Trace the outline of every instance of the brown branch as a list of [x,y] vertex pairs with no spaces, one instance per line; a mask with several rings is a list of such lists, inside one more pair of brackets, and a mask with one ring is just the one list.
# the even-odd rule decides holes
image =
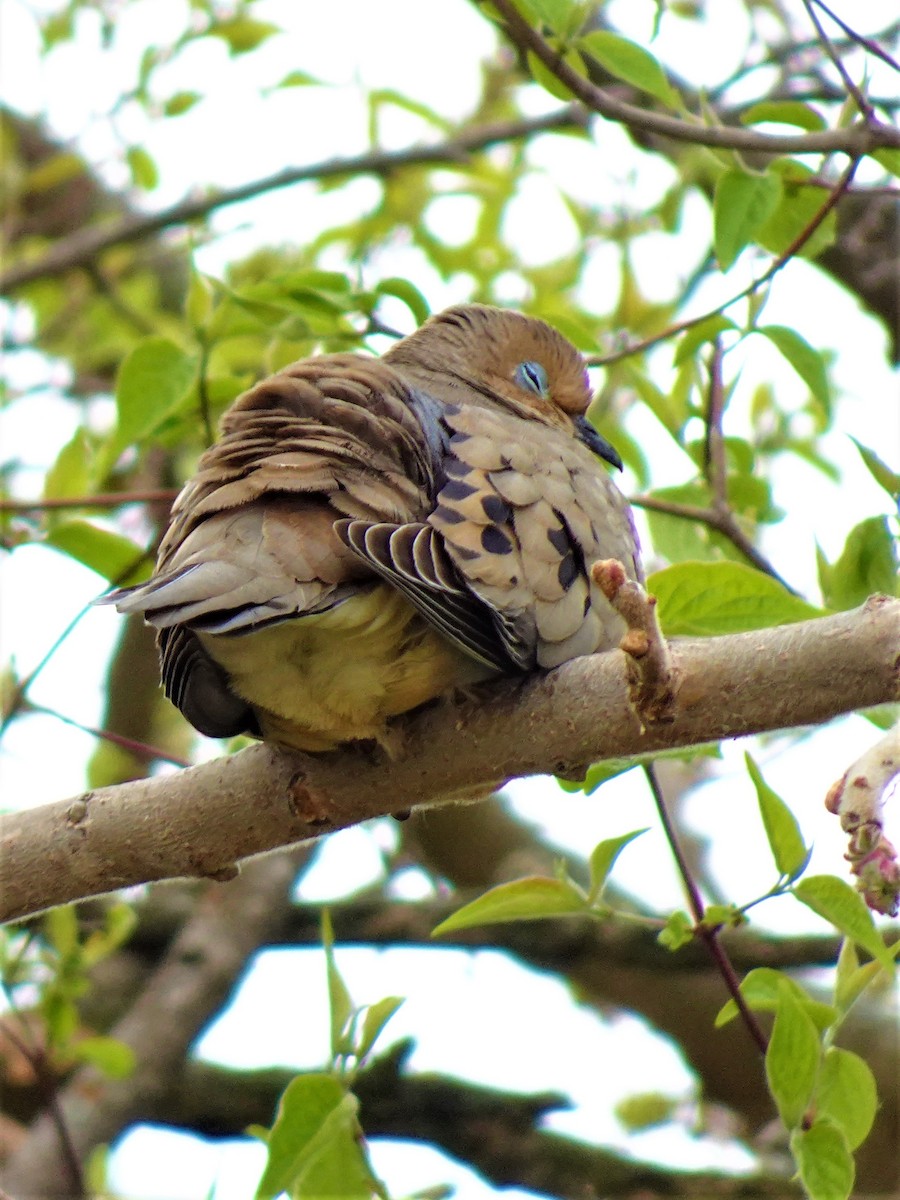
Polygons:
[[900,601],[875,596],[860,609],[793,625],[718,638],[675,642],[670,649],[681,678],[677,719],[642,731],[626,697],[624,658],[619,651],[574,660],[553,672],[499,685],[495,696],[480,703],[468,699],[434,705],[404,722],[405,755],[396,762],[379,761],[355,746],[326,755],[291,755],[263,744],[181,773],[103,789],[2,818],[0,840],[5,879],[1,919],[16,919],[43,908],[142,882],[181,876],[223,876],[241,859],[359,823],[371,817],[474,797],[513,777],[552,771],[567,775],[584,762],[823,722],[840,714],[900,698],[897,657],[900,640]]
[[774,579],[793,595],[801,595],[777,571],[748,538],[730,510],[721,511],[711,508],[682,504],[647,495],[639,495],[630,498],[629,503],[633,506],[683,519],[697,521],[724,535],[754,567]]
[[688,121],[626,103],[577,73],[520,14],[512,0],[492,0],[493,7],[501,16],[510,38],[522,53],[531,52],[589,109],[608,119],[637,130],[699,145],[723,147],[749,153],[780,155],[796,153],[828,153],[841,152],[856,158],[885,147],[900,147],[900,130],[877,123],[860,123],[847,128],[792,135],[770,135],[753,130],[723,126],[709,126],[697,121]]
[[399,151],[375,151],[351,157],[331,159],[301,167],[290,167],[265,177],[234,187],[183,200],[155,214],[134,214],[109,225],[85,227],[56,243],[41,258],[12,266],[0,275],[0,294],[11,292],[26,284],[76,268],[86,267],[101,253],[111,247],[139,241],[163,230],[188,224],[224,207],[297,183],[363,175],[387,175],[401,168],[420,165],[466,165],[473,155],[494,145],[523,139],[539,132],[584,126],[585,116],[578,106],[572,105],[550,114],[481,126],[464,132],[442,143],[431,146],[415,146]]
[[[133,1006],[111,1032],[135,1052],[136,1070],[124,1080],[111,1080],[92,1067],[80,1069],[57,1098],[68,1136],[83,1162],[91,1148],[110,1141],[138,1114],[148,1120],[159,1115],[172,1084],[183,1064],[191,1042],[212,1014],[222,1006],[251,953],[277,928],[289,909],[292,889],[302,854],[261,859],[225,889],[209,888]],[[28,1134],[4,1168],[2,1184],[18,1197],[58,1196],[62,1150],[54,1123],[47,1113],[31,1126]]]
[[170,488],[158,488],[131,491],[113,492],[70,497],[66,496],[29,501],[8,499],[0,501],[0,513],[10,513],[14,514],[76,508],[112,508],[134,503],[172,503],[178,494],[178,489]]

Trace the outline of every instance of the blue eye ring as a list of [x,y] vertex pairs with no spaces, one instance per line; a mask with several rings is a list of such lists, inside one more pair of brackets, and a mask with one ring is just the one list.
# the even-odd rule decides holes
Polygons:
[[546,369],[538,362],[529,360],[519,364],[516,368],[514,374],[514,380],[520,387],[545,399],[549,398],[549,381]]

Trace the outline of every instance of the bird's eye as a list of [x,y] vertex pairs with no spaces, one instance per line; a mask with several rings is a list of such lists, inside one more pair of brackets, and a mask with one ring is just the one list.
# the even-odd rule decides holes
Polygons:
[[526,361],[517,365],[514,375],[515,382],[524,389],[535,393],[543,398],[549,398],[549,382],[546,369],[539,363],[532,361]]

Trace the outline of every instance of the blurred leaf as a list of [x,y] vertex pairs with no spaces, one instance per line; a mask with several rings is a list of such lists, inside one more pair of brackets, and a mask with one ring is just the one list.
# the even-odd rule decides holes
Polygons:
[[[572,91],[529,50],[526,55],[527,64],[530,72],[536,82],[557,99],[568,101],[574,97]],[[569,49],[563,55],[563,61],[580,75],[584,76],[586,72],[583,61],[575,50]]]
[[89,492],[93,481],[92,463],[93,449],[87,431],[82,427],[78,427],[69,442],[63,446],[45,477],[43,495],[44,499],[70,498],[84,495]]
[[604,30],[594,30],[579,38],[576,44],[581,51],[590,55],[610,74],[653,96],[669,106],[678,107],[680,99],[678,93],[667,80],[665,73],[658,60],[643,47],[620,35]]
[[827,1119],[815,1120],[809,1129],[795,1131],[792,1135],[790,1146],[802,1182],[809,1200],[849,1200],[854,1185],[855,1171],[853,1159],[843,1134]]
[[439,924],[432,932],[432,936],[480,925],[585,913],[587,909],[587,897],[572,883],[541,876],[533,876],[497,886],[463,907]]
[[73,1056],[80,1061],[92,1064],[110,1079],[126,1079],[133,1073],[136,1063],[135,1054],[131,1046],[113,1037],[99,1036],[92,1036],[77,1041],[72,1049]]
[[810,105],[798,100],[778,100],[776,101],[763,101],[752,105],[741,114],[741,122],[746,125],[764,123],[785,124],[801,128],[810,132],[825,129],[827,124],[823,116]]
[[896,541],[891,534],[886,516],[866,518],[850,531],[841,555],[834,564],[829,564],[819,549],[817,556],[819,582],[826,604],[833,609],[841,611],[858,606],[870,595],[880,593],[893,596],[897,593],[898,558]]
[[657,597],[659,619],[666,636],[713,636],[792,623],[822,615],[820,610],[788,592],[776,581],[761,572],[739,563],[680,563],[650,575],[647,581],[647,590]]
[[245,16],[237,16],[228,20],[215,21],[208,30],[209,34],[223,40],[227,45],[231,55],[239,55],[249,52],[274,35],[282,32],[279,26]]
[[730,168],[722,174],[716,184],[713,207],[714,227],[714,245],[717,258],[723,271],[727,271],[747,244],[754,239],[757,232],[774,213],[780,201],[782,189],[780,177],[776,173],[754,174]]
[[797,899],[834,926],[877,960],[889,975],[893,977],[894,961],[874,923],[872,915],[859,893],[841,879],[831,876],[820,875],[806,877],[795,884],[791,890]]
[[769,844],[777,869],[782,877],[792,881],[802,873],[809,861],[811,850],[806,847],[796,818],[785,803],[764,780],[757,765],[749,753],[745,753],[745,762],[756,789],[760,812]]
[[699,758],[721,758],[720,743],[707,743],[672,750],[651,752],[624,757],[605,759],[591,765],[588,769],[584,781],[576,782],[570,779],[557,778],[558,785],[568,793],[582,792],[588,796],[609,780],[632,769],[659,761],[670,761],[691,762]]
[[758,328],[754,331],[768,338],[799,375],[826,412],[831,411],[832,401],[826,368],[822,355],[811,347],[805,339],[794,330],[787,327],[770,325]]
[[166,117],[176,117],[182,115],[190,110],[203,98],[200,93],[192,91],[180,91],[175,93],[166,100],[163,106],[163,112]]
[[407,280],[399,277],[391,277],[380,281],[375,288],[375,294],[380,295],[389,295],[401,300],[412,313],[416,321],[417,326],[422,324],[426,321],[430,314],[428,302],[416,286]]
[[816,1090],[816,1117],[830,1119],[844,1134],[850,1149],[856,1149],[867,1137],[873,1125],[878,1105],[876,1083],[871,1069],[860,1056],[850,1051],[832,1046],[825,1054]]
[[123,536],[92,524],[85,520],[73,518],[56,524],[47,534],[45,544],[66,554],[99,574],[111,583],[133,582],[133,577],[129,574],[138,570],[143,563],[149,567],[149,557],[146,550]]
[[403,997],[388,996],[367,1007],[356,1051],[357,1057],[361,1059],[368,1055],[386,1025],[404,1002]]
[[653,1092],[629,1096],[617,1103],[614,1109],[615,1115],[629,1133],[636,1132],[666,1124],[675,1118],[680,1101],[660,1093]]
[[728,331],[737,331],[737,326],[732,320],[720,314],[716,314],[702,320],[687,330],[678,338],[674,361],[676,365],[680,365],[685,361],[693,356],[699,347],[716,340],[721,333]]
[[900,177],[900,148],[886,148],[888,147],[873,151],[871,155],[886,171],[895,176]]
[[769,1088],[778,1108],[782,1121],[787,1129],[793,1129],[800,1123],[811,1100],[819,1066],[820,1052],[819,1034],[810,1016],[789,989],[784,989],[779,998],[774,1024],[766,1054],[766,1074]]
[[198,357],[183,350],[168,338],[152,337],[139,342],[122,363],[117,380],[116,395],[118,422],[107,452],[113,460],[123,449],[147,437],[181,406],[190,394],[196,378]]
[[874,451],[860,443],[857,439],[851,436],[868,470],[877,483],[885,490],[896,504],[900,499],[900,474],[896,473],[885,464]]
[[649,830],[645,827],[619,836],[602,841],[594,848],[589,859],[590,877],[590,888],[587,901],[592,905],[601,895],[610,873],[620,853],[631,842]]
[[692,919],[686,912],[679,910],[669,915],[664,928],[657,936],[657,941],[667,949],[674,952],[694,940],[694,925]]
[[[804,182],[812,179],[814,174],[809,168],[792,160],[777,160],[770,165],[770,170],[780,173],[783,180],[782,196],[776,209],[762,227],[757,230],[756,241],[775,255],[782,255],[808,229],[830,196],[829,189]],[[836,212],[832,209],[815,231],[796,252],[804,258],[814,258],[835,241],[837,227]]]
[[355,1097],[345,1092],[337,1080],[327,1074],[311,1073],[296,1077],[288,1086],[279,1101],[276,1119],[267,1139],[268,1159],[256,1193],[256,1200],[272,1200],[284,1190],[292,1196],[332,1196],[347,1200],[371,1200],[376,1183],[369,1168],[361,1143]]
[[294,69],[284,75],[278,83],[271,90],[297,87],[316,86],[323,86],[322,81],[308,72]]
[[334,951],[333,930],[330,915],[326,908],[322,913],[321,924],[323,949],[325,954],[329,1003],[331,1056],[336,1060],[354,1050],[349,1041],[349,1031],[354,1010],[350,994],[337,966]]
[[126,160],[128,164],[134,186],[146,191],[154,190],[159,181],[159,172],[155,161],[152,157],[142,146],[130,146],[126,152]]

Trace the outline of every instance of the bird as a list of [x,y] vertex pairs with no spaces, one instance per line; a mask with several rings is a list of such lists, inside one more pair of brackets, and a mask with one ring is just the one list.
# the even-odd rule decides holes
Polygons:
[[164,692],[198,731],[213,738],[245,734],[294,750],[321,753],[358,740],[390,746],[390,720],[437,698],[494,678],[550,670],[575,657],[615,648],[626,627],[590,574],[593,561],[614,557],[634,580],[643,580],[638,539],[629,505],[607,471],[622,459],[585,417],[592,398],[584,357],[553,325],[513,310],[464,303],[436,314],[378,358],[350,352],[317,355],[291,364],[244,392],[224,414],[219,435],[175,501],[150,579],[104,596],[123,614],[139,613],[156,629]]

